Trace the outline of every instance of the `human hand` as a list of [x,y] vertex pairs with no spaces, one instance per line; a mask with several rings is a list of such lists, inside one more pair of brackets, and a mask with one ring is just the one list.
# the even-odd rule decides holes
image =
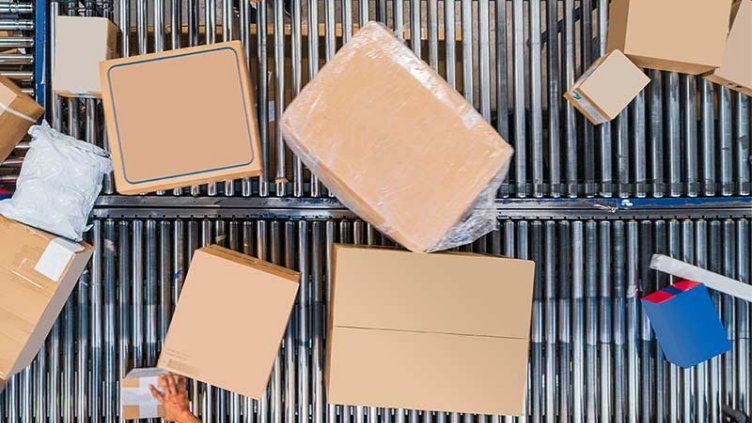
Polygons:
[[150,390],[153,396],[162,404],[165,414],[162,419],[169,422],[189,422],[193,420],[193,416],[190,410],[190,406],[187,396],[185,379],[181,376],[178,376],[171,373],[160,375],[159,381],[159,385],[161,392],[154,386],[150,386]]

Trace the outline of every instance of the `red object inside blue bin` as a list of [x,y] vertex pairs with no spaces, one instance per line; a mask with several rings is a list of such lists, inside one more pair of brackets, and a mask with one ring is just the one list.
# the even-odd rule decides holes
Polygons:
[[668,300],[676,295],[680,293],[688,290],[696,286],[700,285],[700,283],[691,281],[683,280],[676,283],[670,286],[666,287],[661,290],[652,293],[644,297],[643,300],[658,304]]

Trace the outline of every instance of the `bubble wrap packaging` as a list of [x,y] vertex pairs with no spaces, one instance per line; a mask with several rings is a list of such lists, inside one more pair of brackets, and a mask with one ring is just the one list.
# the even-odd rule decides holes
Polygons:
[[23,223],[75,241],[80,241],[87,228],[87,221],[96,199],[101,190],[104,175],[112,171],[112,163],[107,153],[99,147],[60,133],[53,129],[45,122],[41,125],[31,127],[29,133],[33,138],[18,179],[16,191],[11,199],[0,201],[0,214]]
[[495,204],[496,193],[508,171],[513,149],[477,111],[437,73],[378,23],[368,23],[357,33],[301,92],[286,111],[282,119],[281,128],[289,146],[322,182],[343,204],[383,233],[413,252],[430,252],[447,249],[472,242],[495,228],[497,223]]

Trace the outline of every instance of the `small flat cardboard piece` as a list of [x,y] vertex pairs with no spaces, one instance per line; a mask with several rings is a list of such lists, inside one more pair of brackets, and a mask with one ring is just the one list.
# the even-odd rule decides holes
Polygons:
[[14,83],[6,77],[0,76],[0,162],[6,159],[23,138],[29,129],[35,122],[40,117],[44,114],[44,109],[32,98],[26,94]]
[[187,274],[182,292],[159,359],[157,367],[259,400],[266,389],[273,364],[279,348],[298,289],[300,273],[217,246],[210,246],[196,251]]
[[618,116],[650,81],[650,78],[635,65],[619,50],[614,51],[598,59],[575,83],[564,96],[571,103],[595,126],[612,120]]
[[136,194],[258,175],[261,171],[261,155],[258,130],[245,56],[241,43],[236,41],[113,60],[101,63],[100,69],[103,88],[103,102],[113,162],[116,190],[122,194]]
[[533,262],[462,253],[418,254],[382,248],[334,245],[334,278],[330,309],[326,375],[327,401],[337,404],[503,415],[523,415],[525,402],[532,294],[535,266]]
[[613,0],[610,6],[607,51],[621,50],[639,67],[697,75],[708,72],[722,65],[724,54],[732,0]]
[[52,83],[52,90],[59,95],[69,97],[87,97],[100,98],[102,90],[99,75],[99,63],[119,56],[117,48],[117,41],[118,29],[109,19],[101,17],[66,16],[56,16],[54,40],[55,44]]
[[154,368],[143,368],[130,371],[121,381],[121,394],[122,416],[124,420],[132,420],[164,417],[164,409],[157,399],[152,396],[149,387],[153,386],[159,390],[159,386],[158,382],[161,375],[167,373],[163,370]]
[[723,64],[712,73],[704,77],[709,81],[723,85],[748,96],[752,96],[752,0],[741,0],[735,4],[736,12],[728,39]]
[[92,255],[93,248],[85,243],[74,244],[78,246],[56,281],[35,270],[50,244],[58,244],[59,238],[55,236],[0,216],[0,298],[0,379],[7,380],[30,364],[33,360]]

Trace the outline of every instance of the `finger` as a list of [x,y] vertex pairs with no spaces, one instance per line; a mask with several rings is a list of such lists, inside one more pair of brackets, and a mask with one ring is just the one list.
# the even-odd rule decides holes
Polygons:
[[161,403],[163,403],[165,398],[163,394],[158,391],[153,385],[150,385],[149,388],[151,393],[153,397],[159,401]]
[[169,374],[167,378],[167,387],[168,391],[171,395],[175,395],[177,392],[175,381],[176,377],[174,374]]
[[177,392],[180,393],[185,393],[186,391],[186,378],[182,376],[177,376]]
[[163,374],[164,375],[160,375],[158,383],[160,388],[161,388],[166,391],[168,388],[168,380],[167,375]]

